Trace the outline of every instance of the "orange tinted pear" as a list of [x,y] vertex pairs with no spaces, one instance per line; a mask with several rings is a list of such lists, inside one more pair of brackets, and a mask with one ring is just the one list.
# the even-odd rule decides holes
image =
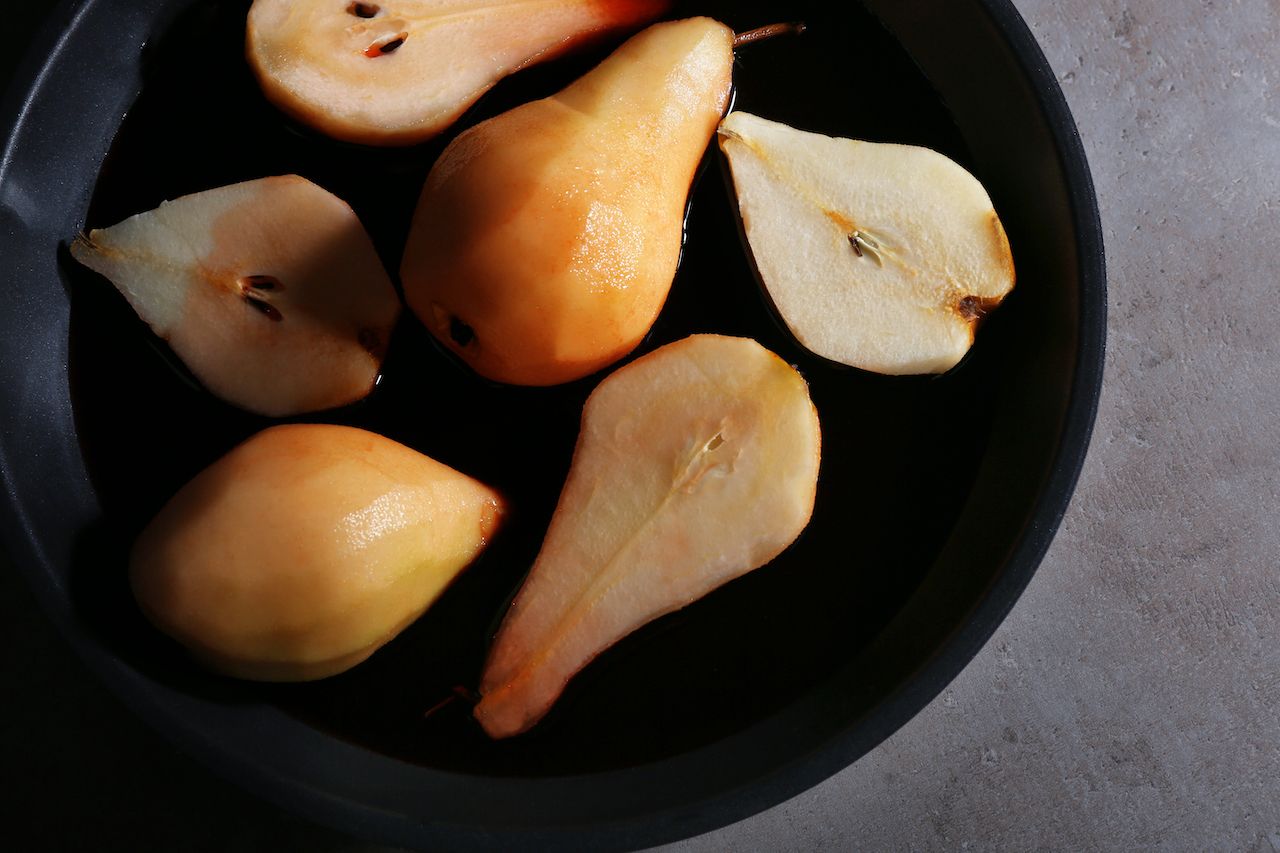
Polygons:
[[287,424],[258,433],[196,476],[165,505],[136,541],[129,569],[135,598],[148,618],[213,669],[244,679],[296,682],[325,677],[357,665],[421,615],[486,545],[498,526],[504,505],[496,493],[476,481],[401,444],[363,430],[338,426]]
[[555,96],[521,106],[465,131],[446,149],[426,180],[400,270],[409,306],[433,334],[485,378],[519,385],[554,385],[595,373],[629,353],[648,332],[667,298],[680,256],[686,201],[695,172],[729,98],[734,34],[727,27],[706,17],[654,25],[629,40],[595,69]]

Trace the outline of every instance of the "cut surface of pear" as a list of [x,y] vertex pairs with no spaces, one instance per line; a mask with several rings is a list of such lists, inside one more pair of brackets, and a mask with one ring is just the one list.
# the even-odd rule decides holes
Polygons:
[[362,224],[346,202],[299,176],[263,178],[185,196],[73,241],[71,252],[78,261],[110,279],[138,313],[212,393],[233,404],[263,415],[282,416],[342,406],[367,396],[375,384],[401,303]]
[[247,18],[246,55],[268,99],[298,120],[326,134],[345,141],[376,145],[404,145],[424,141],[448,127],[476,100],[502,78],[529,65],[558,56],[586,39],[649,22],[666,9],[670,0],[388,0],[384,2],[350,2],[346,0],[255,0]]
[[941,373],[956,365],[972,345],[977,322],[1014,287],[1015,275],[1009,243],[988,195],[976,178],[947,157],[926,148],[828,137],[735,111],[722,121],[718,140],[730,166],[744,229],[762,281],[778,313],[799,342],[818,356],[885,375]]
[[612,644],[653,619],[686,606],[721,585],[774,559],[802,532],[812,513],[820,458],[820,425],[805,382],[792,367],[752,340],[698,334],[659,349],[616,371],[602,382],[587,401],[572,466],[539,555],[500,628],[483,675],[475,715],[492,738],[508,737],[530,728],[548,711],[571,677]]
[[206,469],[178,492],[140,535],[131,555],[131,581],[136,599],[149,619],[215,670],[241,678],[275,681],[311,680],[338,673],[362,661],[423,613],[462,569],[478,555],[497,528],[503,505],[498,495],[477,481],[392,440],[359,429],[322,425],[286,425],[261,431]]
[[551,385],[578,379],[617,361],[636,347],[653,324],[672,285],[680,255],[687,198],[694,175],[729,99],[733,56],[733,31],[708,17],[653,25],[629,40],[592,71],[553,97],[529,103],[470,128],[451,143],[431,170],[418,205],[401,268],[407,303],[434,336],[486,379],[521,385]]

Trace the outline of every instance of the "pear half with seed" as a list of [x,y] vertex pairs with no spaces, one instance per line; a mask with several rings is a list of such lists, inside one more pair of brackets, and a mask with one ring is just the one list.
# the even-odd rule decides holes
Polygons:
[[614,372],[597,387],[584,406],[581,430],[568,477],[542,548],[500,629],[483,674],[475,715],[490,736],[501,739],[527,730],[544,716],[573,676],[602,651],[649,621],[690,604],[723,584],[771,561],[792,543],[808,523],[814,504],[820,458],[820,426],[805,380],[783,360],[752,340],[703,334],[669,344]]
[[730,166],[744,229],[762,281],[780,316],[799,342],[820,357],[885,375],[943,373],[958,363],[971,347],[978,322],[1014,288],[1015,275],[1009,243],[988,195],[976,178],[945,156],[925,148],[842,139],[806,132],[743,112],[733,112],[721,123],[718,140]]
[[350,207],[331,193],[296,175],[264,178],[184,196],[105,229],[94,230],[72,242],[71,253],[81,263],[110,279],[154,332],[165,340],[207,390],[232,404],[263,415],[284,416],[337,407],[361,399],[372,390],[401,304],[365,229]]
[[336,139],[371,145],[406,145],[421,142],[444,130],[499,80],[525,67],[557,56],[592,38],[643,24],[665,11],[670,0],[379,0],[370,3],[343,0],[255,0],[247,16],[246,58],[268,99],[290,116]]

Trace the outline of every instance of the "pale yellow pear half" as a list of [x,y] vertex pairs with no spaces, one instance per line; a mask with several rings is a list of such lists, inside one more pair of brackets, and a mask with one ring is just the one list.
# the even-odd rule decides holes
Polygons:
[[587,400],[571,469],[541,550],[500,629],[483,674],[475,716],[493,738],[515,735],[534,725],[556,701],[569,679],[605,649],[649,621],[690,604],[717,587],[774,559],[802,532],[812,514],[820,459],[820,428],[805,381],[790,365],[752,340],[698,334],[656,350],[608,376]]
[[246,55],[267,98],[292,117],[336,139],[372,145],[406,145],[424,141],[441,132],[502,78],[524,67],[556,57],[586,40],[651,21],[667,8],[670,0],[380,0],[374,3],[345,0],[255,0],[247,17]]
[[79,262],[110,279],[138,313],[213,394],[244,409],[270,416],[284,416],[342,406],[365,397],[374,388],[401,303],[365,229],[349,205],[310,181],[291,175],[249,181],[184,196],[75,240],[70,251]]
[[884,374],[939,374],[956,365],[971,347],[978,322],[1012,290],[1016,278],[1009,243],[988,195],[976,178],[947,157],[926,148],[835,138],[808,132],[742,112],[733,112],[720,124],[719,143],[730,164],[742,222],[761,280],[782,319],[801,345],[829,360]]

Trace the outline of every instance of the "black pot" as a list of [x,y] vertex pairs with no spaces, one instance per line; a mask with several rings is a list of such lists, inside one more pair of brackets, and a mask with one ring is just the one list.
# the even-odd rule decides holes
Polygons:
[[[203,392],[106,284],[69,261],[64,246],[81,228],[102,226],[181,194],[263,174],[299,171],[353,202],[394,271],[421,179],[445,141],[390,153],[337,145],[291,125],[262,100],[240,58],[244,0],[75,0],[57,7],[9,93],[0,174],[0,264],[8,294],[0,339],[0,469],[8,511],[0,517],[4,545],[54,621],[95,672],[146,720],[219,773],[278,803],[352,833],[402,845],[636,847],[699,833],[762,810],[819,782],[877,745],[939,693],[989,637],[1033,574],[1067,506],[1092,428],[1102,373],[1105,297],[1102,239],[1089,170],[1064,98],[1032,36],[1007,0],[870,0],[858,5],[681,2],[676,12],[720,14],[736,28],[804,17],[810,33],[754,47],[739,59],[737,106],[810,130],[934,146],[965,164],[987,185],[1012,243],[1020,285],[982,329],[970,358],[942,378],[889,379],[835,368],[797,348],[771,317],[738,238],[732,202],[713,168],[698,182],[692,200],[686,254],[666,310],[643,351],[699,330],[751,335],[799,366],[809,380],[825,427],[822,483],[811,529],[776,562],[628,638],[575,681],[555,712],[530,735],[495,745],[481,736],[460,702],[423,716],[455,684],[474,684],[492,626],[536,550],[569,461],[580,403],[599,378],[538,392],[485,386],[442,355],[412,318],[398,329],[382,387],[364,405],[312,418],[370,426],[505,489],[518,511],[507,533],[418,624],[353,672],[314,685],[254,686],[206,675],[142,620],[129,595],[124,571],[131,537],[186,478],[267,422],[226,408]],[[555,90],[601,57],[607,47],[517,75],[485,98],[459,126]]]

